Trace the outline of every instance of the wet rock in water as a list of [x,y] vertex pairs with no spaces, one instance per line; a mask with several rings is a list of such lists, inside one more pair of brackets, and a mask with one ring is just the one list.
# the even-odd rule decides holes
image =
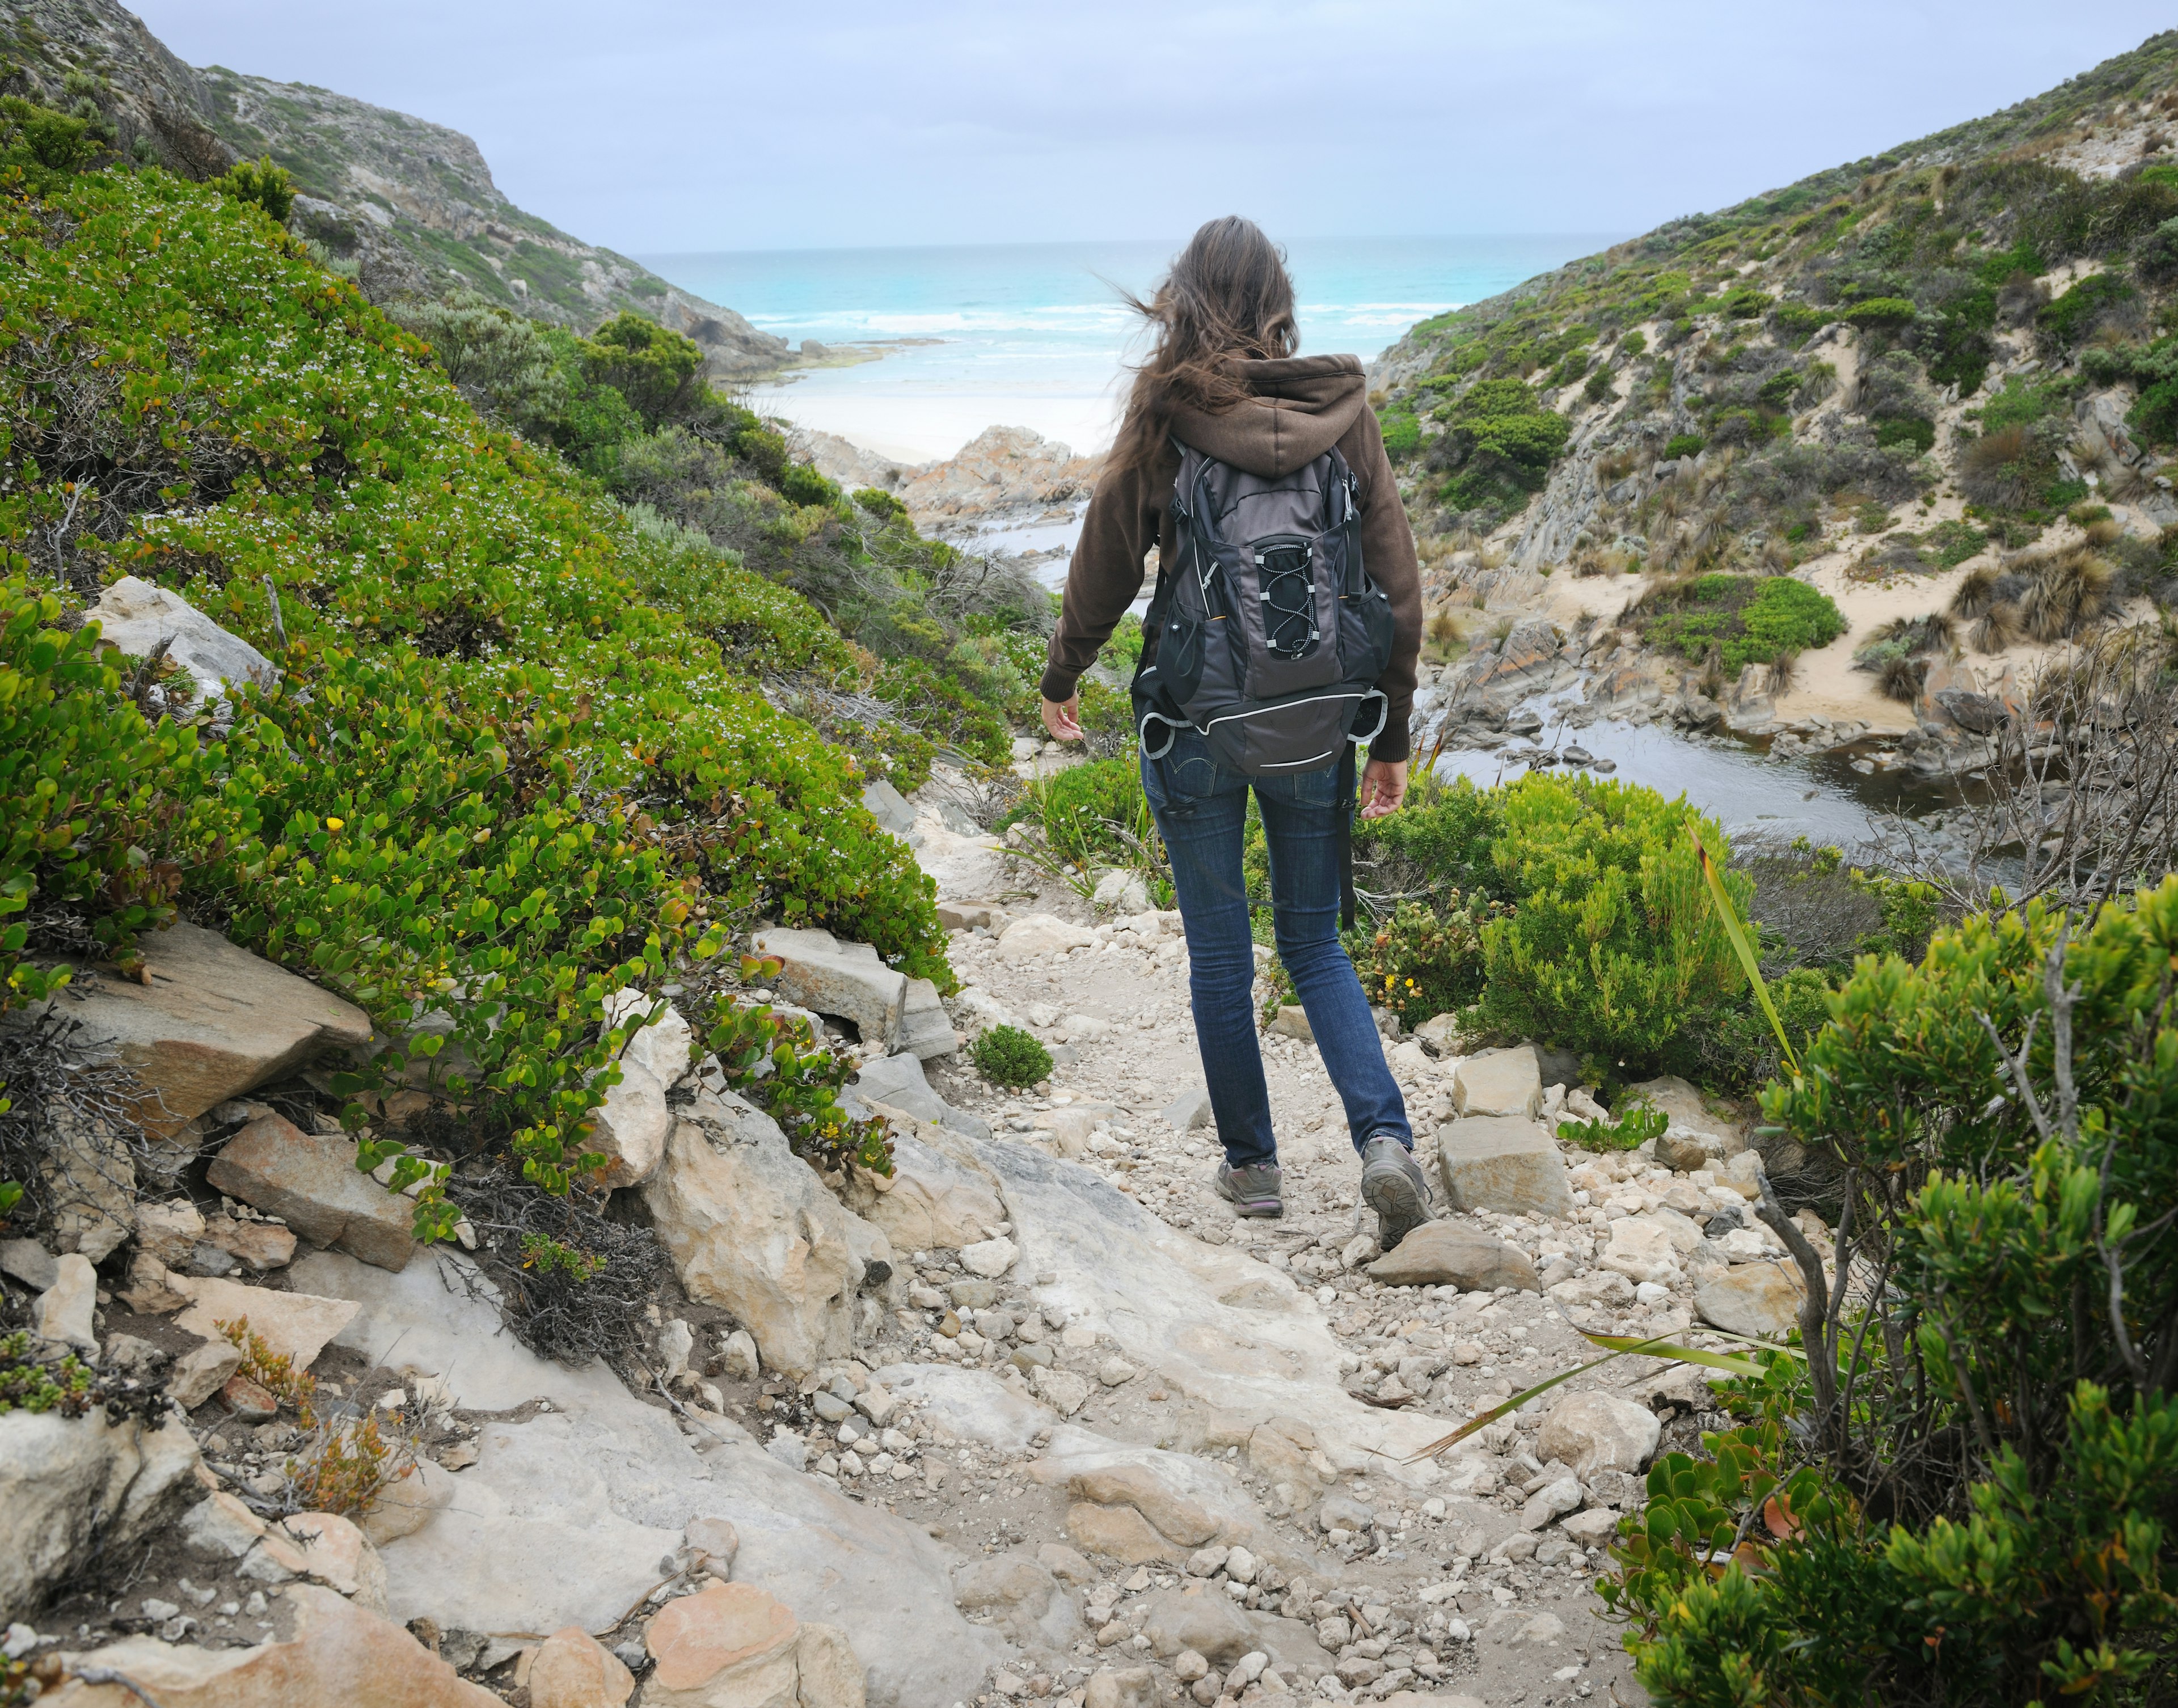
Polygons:
[[1453,1285],[1466,1291],[1508,1286],[1530,1291],[1541,1291],[1532,1260],[1518,1248],[1453,1221],[1436,1220],[1409,1232],[1397,1248],[1368,1265],[1371,1278],[1388,1285]]
[[394,1271],[404,1268],[414,1251],[413,1203],[401,1195],[387,1191],[355,1167],[355,1141],[345,1134],[305,1134],[282,1116],[270,1111],[250,1121],[224,1146],[207,1171],[212,1187],[281,1220],[314,1243],[346,1251],[366,1263]]
[[1482,1209],[1562,1218],[1571,1214],[1575,1208],[1562,1158],[1547,1131],[1536,1121],[1514,1117],[1473,1117],[1442,1124],[1437,1132],[1439,1168],[1452,1206],[1461,1210]]
[[1562,750],[1560,756],[1566,764],[1578,767],[1588,767],[1593,761],[1593,756],[1584,748],[1576,744],[1569,745]]
[[1660,1439],[1661,1424],[1649,1408],[1620,1396],[1598,1391],[1568,1394],[1551,1408],[1539,1434],[1535,1451],[1546,1462],[1560,1460],[1586,1482],[1607,1471],[1636,1473],[1644,1469]]
[[1705,1271],[1696,1284],[1694,1296],[1694,1308],[1704,1320],[1729,1333],[1760,1337],[1781,1337],[1795,1323],[1804,1294],[1796,1268],[1782,1263],[1760,1260]]
[[1510,1048],[1482,1051],[1461,1061],[1453,1073],[1453,1109],[1463,1116],[1514,1116],[1534,1120],[1540,1114],[1543,1094],[1540,1065],[1534,1045],[1524,1044]]

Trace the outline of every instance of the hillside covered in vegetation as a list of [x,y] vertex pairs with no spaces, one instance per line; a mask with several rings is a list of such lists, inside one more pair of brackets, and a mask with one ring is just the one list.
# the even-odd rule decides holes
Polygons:
[[[1379,411],[1421,530],[1444,548],[1487,537],[1520,568],[1584,576],[1643,573],[1640,627],[1694,604],[1719,611],[1714,635],[1734,676],[1765,645],[1732,615],[1754,595],[1751,584],[1688,592],[1696,577],[1786,576],[1821,561],[1850,582],[1905,585],[1967,564],[1989,572],[1891,651],[1927,662],[1959,647],[1984,654],[2080,636],[2144,595],[2166,603],[2178,589],[2163,530],[2178,520],[2162,461],[2177,444],[2178,35],[2167,34],[2015,107],[1707,215],[1688,218],[1415,328],[1373,369]],[[1776,652],[1827,644],[1820,625],[1795,629]],[[1896,697],[1911,699],[1920,674],[1899,670]]]

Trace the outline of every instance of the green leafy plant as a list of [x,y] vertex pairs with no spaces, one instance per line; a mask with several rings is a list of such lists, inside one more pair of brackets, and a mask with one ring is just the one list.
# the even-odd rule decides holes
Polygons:
[[1804,1363],[1764,1388],[1759,1424],[1704,1439],[1704,1454],[1668,1457],[1650,1472],[1649,1512],[1626,1525],[1606,1599],[1629,1619],[1638,1678],[1658,1701],[1718,1702],[1720,1680],[1758,1684],[1766,1700],[1813,1703],[2147,1700],[2178,1639],[2170,1488],[2178,1471],[2178,1401],[2170,1392],[2178,1262],[2170,1238],[2178,1154],[2170,1139],[2171,1087],[2178,1083],[2178,877],[2073,920],[2041,907],[1978,915],[1934,936],[1918,965],[1896,956],[1863,958],[1833,1003],[1833,1018],[1760,1102],[1777,1135],[1825,1158],[1841,1183],[1835,1253],[1820,1253],[1765,1200],[1807,1285]]
[[94,1403],[93,1373],[71,1353],[50,1366],[32,1356],[29,1332],[19,1330],[0,1335],[0,1416],[16,1411],[35,1413],[57,1410],[65,1416],[79,1416]]
[[856,1069],[851,1057],[826,1047],[815,1035],[807,1018],[728,996],[717,1003],[704,1045],[718,1059],[729,1086],[766,1111],[780,1127],[795,1152],[824,1174],[855,1165],[884,1176],[894,1171],[889,1125],[881,1116],[856,1120],[840,1106],[838,1095]]
[[1449,473],[1440,494],[1448,507],[1464,511],[1486,506],[1517,507],[1543,486],[1550,467],[1570,435],[1570,424],[1563,416],[1540,406],[1535,394],[1523,379],[1502,379],[1479,380],[1461,396],[1432,412],[1447,430],[1431,443],[1429,462]]
[[1469,1007],[1480,995],[1483,981],[1482,928],[1507,912],[1503,904],[1478,898],[1469,901],[1454,888],[1427,904],[1403,901],[1373,926],[1348,934],[1347,947],[1363,989],[1372,1005],[1391,1009],[1409,1029],[1438,1014]]
[[524,1232],[520,1238],[521,1267],[542,1275],[560,1275],[576,1284],[588,1282],[604,1269],[606,1261],[543,1233]]
[[1676,435],[1667,441],[1659,456],[1664,460],[1674,460],[1697,456],[1705,449],[1707,440],[1701,434],[1688,433]]
[[1573,1119],[1560,1121],[1557,1129],[1558,1138],[1592,1152],[1604,1153],[1634,1150],[1651,1139],[1661,1137],[1669,1125],[1669,1117],[1663,1110],[1644,1105],[1631,1108],[1617,1121],[1596,1121]]
[[260,208],[276,224],[286,221],[296,194],[289,173],[266,156],[254,161],[239,160],[225,173],[210,181],[213,187],[240,201]]
[[[1532,774],[1503,789],[1500,805],[1503,828],[1492,851],[1511,912],[1481,928],[1486,976],[1480,1013],[1486,1024],[1514,1035],[1550,1038],[1573,1051],[1633,1066],[1661,1062],[1734,996],[1740,976],[1729,937],[1710,904],[1699,859],[1686,832],[1698,825],[1705,845],[1723,850],[1723,832],[1682,799],[1669,802],[1655,791],[1601,779],[1563,779]],[[1742,903],[1752,888],[1743,875],[1727,871],[1722,880]]]
[[1012,1089],[1027,1088],[1048,1078],[1053,1068],[1052,1057],[1043,1045],[1026,1030],[1002,1024],[985,1029],[969,1046],[970,1061],[980,1076],[989,1083]]

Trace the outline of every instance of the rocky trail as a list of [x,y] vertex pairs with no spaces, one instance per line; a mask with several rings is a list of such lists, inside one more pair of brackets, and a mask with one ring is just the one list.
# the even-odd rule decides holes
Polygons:
[[[204,1157],[85,1192],[67,1252],[0,1243],[0,1270],[30,1291],[36,1334],[75,1347],[103,1383],[104,1411],[0,1415],[7,1653],[75,1705],[156,1701],[793,1705],[1244,1705],[1300,1700],[1532,1703],[1641,1700],[1590,1585],[1649,1461],[1716,1420],[1692,1367],[1626,1357],[1586,1373],[1431,1460],[1421,1450],[1509,1394],[1595,1355],[1578,1333],[1776,1332],[1798,1300],[1775,1238],[1750,1215],[1754,1169],[1739,1120],[1673,1081],[1650,1088],[1673,1124],[1640,1154],[1592,1158],[1549,1137],[1558,1115],[1596,1112],[1532,1045],[1458,1057],[1436,1029],[1387,1043],[1445,1213],[1387,1257],[1377,1252],[1337,1099],[1294,1012],[1263,1036],[1289,1199],[1283,1220],[1238,1221],[1209,1187],[1218,1155],[1191,1034],[1179,923],[1114,879],[1104,909],[1048,886],[996,841],[881,797],[938,881],[962,987],[946,1012],[868,952],[812,932],[760,932],[783,1001],[814,1008],[862,1063],[853,1096],[893,1121],[896,1173],[827,1182],[691,1053],[677,1013],[639,1033],[600,1124],[622,1220],[653,1229],[671,1265],[651,1292],[630,1378],[539,1357],[515,1340],[469,1247],[496,1237],[488,1217],[444,1247],[414,1247],[402,1200],[353,1169],[336,1121],[305,1108],[298,1064],[369,1033],[355,1011],[208,933],[178,926],[150,947],[150,985],[79,975],[72,1013],[157,1083]],[[1053,1049],[1051,1080],[1018,1094],[982,1085],[955,1045],[983,1024],[1026,1025]],[[358,1512],[311,1450],[366,1420],[405,1471]],[[408,1694],[345,1695],[365,1673]],[[289,1371],[315,1378],[304,1416]]]

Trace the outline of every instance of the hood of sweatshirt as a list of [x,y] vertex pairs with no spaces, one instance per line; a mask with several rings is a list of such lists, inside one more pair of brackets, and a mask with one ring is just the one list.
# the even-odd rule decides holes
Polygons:
[[1182,443],[1252,474],[1276,479],[1292,472],[1332,447],[1355,422],[1365,402],[1365,382],[1360,358],[1349,354],[1239,361],[1235,368],[1253,395],[1249,400],[1219,415],[1184,409],[1174,418],[1174,434]]

